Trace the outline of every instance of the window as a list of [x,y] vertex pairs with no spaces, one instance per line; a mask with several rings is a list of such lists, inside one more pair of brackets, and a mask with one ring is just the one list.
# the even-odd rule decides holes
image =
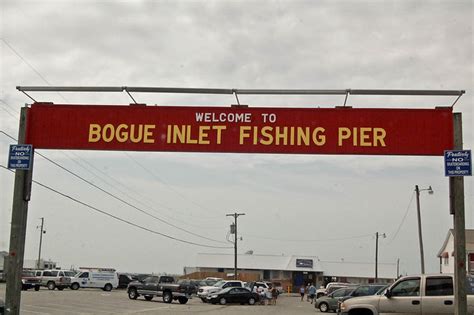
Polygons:
[[52,276],[52,275],[51,271],[44,271],[43,274],[43,276],[48,277]]
[[51,276],[56,277],[58,276],[58,271],[51,271],[50,274],[51,272]]
[[370,295],[369,291],[369,287],[367,286],[362,286],[353,291],[352,297],[365,296]]
[[232,294],[239,294],[249,292],[242,288],[234,288],[230,290],[229,293]]
[[416,278],[412,279],[407,279],[402,281],[398,283],[392,288],[391,292],[393,297],[400,296],[419,296],[420,294],[420,280],[419,278]]
[[88,278],[89,277],[89,273],[88,272],[84,272],[78,276],[80,277],[78,278]]
[[453,295],[453,281],[451,277],[430,277],[426,279],[426,295],[429,296],[440,296]]
[[344,289],[339,289],[341,290],[337,290],[332,293],[332,296],[336,298],[345,296],[345,294],[346,290]]
[[443,262],[445,266],[449,265],[449,257],[444,257],[443,260]]

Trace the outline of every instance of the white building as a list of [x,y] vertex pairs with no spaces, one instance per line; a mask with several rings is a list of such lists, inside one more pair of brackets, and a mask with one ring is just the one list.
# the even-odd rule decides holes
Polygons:
[[[238,254],[238,273],[254,279],[277,281],[283,283],[285,288],[289,287],[293,290],[304,284],[313,283],[319,286],[334,281],[360,283],[371,283],[375,282],[375,263],[367,263],[342,261],[324,261],[315,256],[291,255],[292,256],[278,255]],[[224,276],[229,275],[234,273],[234,254],[220,254],[200,253],[197,256],[195,267],[184,267],[185,275],[192,275],[198,273],[203,274],[220,273]],[[397,278],[397,268],[396,263],[390,264],[378,263],[378,277],[377,282],[382,283],[390,282]]]
[[[454,230],[450,229],[447,234],[445,241],[437,255],[440,260],[440,273],[454,273]],[[466,264],[467,272],[474,275],[474,230],[470,229],[465,229],[466,243]]]

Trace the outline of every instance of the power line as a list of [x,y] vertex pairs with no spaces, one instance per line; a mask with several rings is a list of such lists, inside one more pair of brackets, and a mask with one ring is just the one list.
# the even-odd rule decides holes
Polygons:
[[248,234],[245,234],[246,237],[248,237],[260,239],[264,239],[276,241],[287,242],[322,242],[339,241],[355,239],[362,238],[372,237],[372,234],[368,234],[349,237],[339,238],[321,239],[317,240],[301,239],[285,239],[266,237]]
[[[31,69],[44,81],[47,85],[52,86],[52,85],[42,74],[25,59],[12,45],[3,38],[0,38],[9,49],[16,55]],[[67,102],[63,95],[58,92],[56,92],[63,100]]]
[[[74,158],[70,158],[66,152],[61,152],[64,154],[73,162],[80,167],[96,178],[117,191],[121,194],[125,196],[139,204],[158,214],[159,212],[149,205],[129,194],[126,190],[131,190],[119,181],[115,179],[95,166],[91,163],[83,159],[77,155],[71,152],[67,153],[73,154]],[[188,224],[185,221],[179,220],[175,218],[171,218],[163,214],[160,215],[168,219],[171,219],[184,224]],[[113,181],[116,185],[110,184],[112,183],[104,178],[104,176],[108,178]],[[103,176],[98,175],[90,169],[96,170],[94,171],[101,173]],[[77,161],[79,160],[87,164],[87,167]],[[134,193],[139,195],[142,199],[146,198],[134,191]],[[126,189],[120,189],[118,186],[124,187]],[[160,206],[164,208],[168,208],[162,205]]]
[[404,223],[407,216],[412,202],[415,195],[415,191],[413,191],[408,205],[404,215],[397,229],[392,238],[388,243],[389,246],[396,238],[401,228]]
[[[197,243],[185,240],[172,236],[150,229],[127,220],[107,212],[84,202],[71,196],[61,192],[49,186],[35,180],[32,180],[32,182],[42,187],[62,196],[62,197],[66,198],[91,209],[102,214],[127,224],[143,230],[148,232],[168,238],[180,242],[203,247],[212,248],[228,249],[233,247],[217,246],[209,245]],[[5,166],[0,164],[0,167],[13,173],[15,172],[9,169]]]
[[[198,217],[193,216],[173,208],[167,206],[154,200],[152,200],[146,196],[132,189],[110,175],[106,172],[100,169],[93,164],[82,158],[78,155],[72,152],[67,152],[75,157],[75,158],[71,160],[85,170],[111,187],[138,203],[152,210],[156,213],[159,213],[150,204],[146,204],[143,200],[147,199],[148,201],[158,205],[162,208],[172,212],[173,215],[179,214],[180,215],[191,216],[193,220],[197,219]],[[211,229],[213,228],[199,226],[176,218],[172,218],[168,217],[168,218],[189,226],[191,226],[203,229]],[[116,184],[116,185],[113,185],[109,182],[103,178],[104,175],[106,177]],[[75,159],[77,159],[88,165],[88,167],[86,167],[81,164]],[[134,193],[132,194],[139,195],[140,199],[133,197],[129,193]],[[95,173],[90,170],[92,169],[103,175],[103,176],[99,176]],[[123,190],[118,188],[117,185],[123,187],[128,193]],[[63,152],[66,156],[68,155],[64,152]]]
[[180,192],[167,183],[162,179],[148,169],[142,164],[137,161],[137,160],[132,158],[128,153],[125,153],[125,155],[141,168],[149,175],[150,175],[167,187],[167,188],[176,193],[176,194],[189,201],[196,206],[202,209],[203,210],[207,211],[209,209],[207,209],[201,205],[190,199],[185,195]]
[[[124,204],[134,209],[155,219],[159,221],[189,234],[208,240],[219,243],[225,244],[227,242],[217,240],[203,236],[180,227],[175,225],[144,210],[130,203],[123,199],[104,189],[70,170],[65,167],[42,154],[36,151],[37,154],[56,166],[93,187],[115,199]],[[2,133],[14,140],[17,141],[15,138],[8,134],[3,131],[0,131]]]

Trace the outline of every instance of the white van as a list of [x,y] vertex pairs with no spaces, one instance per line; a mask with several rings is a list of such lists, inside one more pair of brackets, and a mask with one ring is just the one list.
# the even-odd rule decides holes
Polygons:
[[118,288],[118,275],[115,269],[109,268],[90,268],[86,269],[80,268],[81,270],[75,277],[71,278],[71,289],[76,290],[80,288],[100,288],[106,291],[110,291],[114,288]]

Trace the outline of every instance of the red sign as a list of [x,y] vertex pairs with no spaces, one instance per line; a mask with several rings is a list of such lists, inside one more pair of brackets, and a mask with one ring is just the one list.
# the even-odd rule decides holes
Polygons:
[[31,144],[36,148],[49,149],[114,150],[147,151],[204,152],[314,154],[415,155],[443,155],[444,151],[453,149],[453,121],[451,108],[433,109],[289,108],[208,107],[129,106],[33,104],[29,110],[26,143]]

